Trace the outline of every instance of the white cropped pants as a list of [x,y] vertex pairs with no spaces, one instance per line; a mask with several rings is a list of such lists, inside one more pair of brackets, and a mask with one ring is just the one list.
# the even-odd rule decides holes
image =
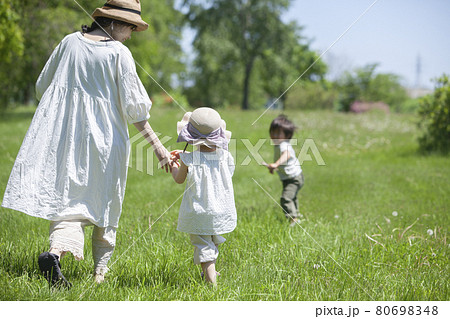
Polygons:
[[194,264],[199,264],[208,262],[216,260],[219,254],[218,245],[226,241],[226,239],[219,235],[202,235],[190,234],[190,238],[191,242],[194,247]]
[[113,253],[116,241],[116,227],[108,227],[104,228],[96,226],[87,220],[72,220],[68,221],[53,221],[50,225],[50,250],[58,250],[62,255],[68,252],[72,253],[76,260],[80,260],[84,259],[84,228],[87,226],[92,226],[94,227],[92,235],[92,250],[94,262],[94,270],[96,274],[104,274],[108,271],[107,264]]

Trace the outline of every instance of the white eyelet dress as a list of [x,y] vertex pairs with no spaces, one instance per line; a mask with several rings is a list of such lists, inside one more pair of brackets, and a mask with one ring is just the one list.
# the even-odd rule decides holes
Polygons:
[[119,42],[96,42],[85,38],[79,31],[65,37],[52,54],[39,77],[36,86],[37,97],[40,102],[17,157],[8,182],[1,206],[23,212],[29,215],[53,221],[72,220],[87,220],[99,227],[118,227],[125,190],[130,149],[127,122],[131,123],[147,120],[152,103],[136,72],[135,63],[129,50]]
[[177,231],[200,235],[218,235],[231,232],[235,229],[237,221],[236,211],[232,181],[232,177],[235,168],[233,158],[229,152],[220,148],[213,152],[205,152],[195,151],[191,153],[180,153],[181,160],[188,168],[185,191],[180,208]]

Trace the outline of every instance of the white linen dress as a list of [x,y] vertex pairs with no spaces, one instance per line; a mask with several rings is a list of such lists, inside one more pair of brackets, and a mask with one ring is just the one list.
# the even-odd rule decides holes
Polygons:
[[218,235],[228,233],[234,230],[236,226],[237,219],[232,178],[235,169],[233,157],[228,151],[219,148],[214,152],[205,152],[195,151],[191,153],[180,153],[180,159],[188,168],[185,191],[180,207],[177,230],[191,234],[202,235]]
[[135,63],[129,50],[118,41],[98,42],[87,39],[79,31],[65,37],[55,49],[38,78],[36,86],[36,94],[40,102],[14,164],[1,206],[23,212],[29,215],[53,221],[85,219],[99,227],[117,227],[124,197],[130,148],[127,122],[132,123],[148,119],[151,102],[136,72]]

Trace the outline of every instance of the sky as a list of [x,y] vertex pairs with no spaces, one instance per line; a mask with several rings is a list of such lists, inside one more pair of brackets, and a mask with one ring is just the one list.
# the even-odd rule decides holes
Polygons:
[[[283,17],[284,21],[294,20],[304,28],[302,34],[312,41],[311,48],[321,53],[329,49],[322,58],[329,64],[331,76],[336,76],[344,70],[362,66],[372,63],[379,63],[377,71],[383,73],[393,73],[399,75],[403,78],[402,83],[408,87],[414,87],[418,84],[423,87],[434,88],[431,79],[438,77],[444,73],[450,74],[450,0],[444,0],[294,0],[289,10]],[[333,46],[329,48],[361,15],[369,7],[375,3]],[[418,59],[420,63],[420,72],[418,77],[417,69]]]
[[[329,65],[329,78],[334,79],[345,71],[370,64],[378,63],[377,72],[398,74],[402,79],[402,84],[407,87],[415,87],[434,88],[433,79],[445,73],[450,74],[450,0],[292,0],[291,7],[283,14],[282,18],[285,22],[294,20],[304,28],[301,33],[310,43],[310,48],[323,55],[322,59]],[[192,32],[185,31],[182,46],[187,54],[191,53],[190,43],[192,39]],[[417,70],[418,61],[420,61],[420,70],[419,77]],[[343,34],[353,23],[353,25],[343,36]],[[361,16],[369,7],[371,7],[365,14]]]

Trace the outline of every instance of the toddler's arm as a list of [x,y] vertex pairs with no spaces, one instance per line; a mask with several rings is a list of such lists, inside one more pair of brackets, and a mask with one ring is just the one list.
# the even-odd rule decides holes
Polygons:
[[171,153],[178,161],[179,159],[180,165],[177,160],[172,166],[172,176],[175,182],[179,184],[182,184],[185,180],[188,172],[188,168],[179,157],[179,153],[183,151],[172,151]]
[[282,153],[279,159],[275,162],[267,165],[268,168],[270,173],[273,174],[273,171],[279,167],[281,165],[285,163],[289,160],[290,156],[289,151],[286,151]]

